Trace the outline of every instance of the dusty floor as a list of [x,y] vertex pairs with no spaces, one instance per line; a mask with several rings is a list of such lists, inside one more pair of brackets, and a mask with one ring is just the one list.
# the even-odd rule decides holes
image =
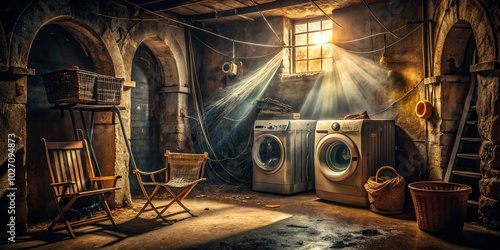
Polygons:
[[[164,223],[155,217],[153,212],[148,212],[135,219],[136,210],[126,208],[113,210],[118,231],[106,223],[94,226],[76,228],[77,239],[71,239],[64,228],[50,232],[45,232],[46,224],[31,225],[28,235],[16,237],[16,243],[0,244],[1,249],[89,249],[93,248],[112,249],[497,249],[500,244],[500,232],[488,230],[472,222],[465,223],[463,231],[459,234],[441,235],[430,234],[419,229],[416,223],[412,205],[408,203],[404,214],[389,216],[376,214],[367,209],[347,206],[318,199],[313,191],[292,195],[281,195],[253,192],[249,187],[223,186],[199,186],[184,202],[198,217],[192,218],[185,213],[172,217],[179,220],[170,225]],[[135,199],[135,205],[140,208],[145,200]],[[158,199],[159,204],[167,201]],[[180,209],[176,205],[172,211]]]

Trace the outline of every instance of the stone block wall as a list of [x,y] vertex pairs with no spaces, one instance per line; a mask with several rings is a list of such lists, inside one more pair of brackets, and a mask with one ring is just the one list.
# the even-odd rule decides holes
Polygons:
[[479,199],[479,219],[482,224],[491,229],[500,229],[500,134],[497,132],[500,131],[500,102],[499,98],[500,90],[500,80],[496,74],[490,73],[482,73],[478,75],[479,84],[478,89],[480,96],[478,100],[479,127],[479,131],[483,141],[480,151],[481,166],[480,166],[482,177],[479,183],[481,195]]
[[[108,1],[93,0],[89,1],[45,0],[36,0],[29,3],[21,2],[1,3],[0,6],[9,6],[0,18],[0,138],[7,138],[8,133],[14,133],[21,139],[19,145],[26,146],[26,141],[31,140],[33,145],[40,141],[39,135],[27,139],[27,92],[21,92],[22,87],[27,88],[30,83],[25,75],[35,75],[35,70],[28,69],[31,46],[41,28],[49,24],[59,26],[73,35],[85,50],[94,65],[96,73],[124,78],[126,82],[121,103],[125,108],[122,113],[126,134],[130,138],[130,88],[133,87],[131,76],[132,61],[138,46],[143,43],[149,46],[159,60],[168,83],[180,86],[188,83],[185,34],[182,28],[164,22],[148,21],[139,22],[122,19],[114,20],[97,15],[106,14],[113,16],[134,16],[133,11]],[[104,174],[118,175],[122,176],[117,185],[122,188],[112,199],[112,206],[118,207],[132,204],[130,194],[130,181],[137,181],[129,178],[129,156],[119,123],[114,124],[110,114],[96,114],[95,138],[93,142],[94,150],[100,154],[99,160],[102,164]],[[32,164],[32,168],[20,167],[18,175],[25,182],[28,170],[31,178],[19,197],[19,208],[24,207],[24,210],[19,210],[20,222],[26,222],[28,212],[36,214],[38,220],[49,219],[51,215],[44,212],[46,208],[50,210],[52,201],[44,196],[47,183],[45,178],[39,178],[38,171],[43,171],[43,166]],[[185,151],[189,150],[190,133],[187,127],[179,127],[184,131],[165,136],[174,141],[175,147]],[[175,92],[171,95],[181,95],[180,99],[172,102],[168,98],[164,106],[170,109],[185,110],[189,102],[184,93]],[[44,132],[44,136],[61,137],[62,132],[53,126],[40,124],[39,130]],[[26,151],[25,157],[36,158],[30,162],[42,162],[43,156],[33,154],[33,151]],[[177,112],[167,121],[177,123],[186,121]],[[7,144],[3,143],[0,147],[0,159],[4,159],[7,155],[5,148]],[[26,202],[31,204],[28,211]],[[69,55],[59,55],[59,59]],[[72,132],[68,132],[71,136],[67,138],[73,138]]]

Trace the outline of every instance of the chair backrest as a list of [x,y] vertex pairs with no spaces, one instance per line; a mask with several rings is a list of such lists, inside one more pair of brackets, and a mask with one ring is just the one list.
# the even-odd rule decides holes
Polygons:
[[[85,191],[89,190],[90,186],[89,176],[95,177],[89,152],[85,140],[81,141],[53,142],[48,142],[43,138],[41,139],[44,144],[46,158],[51,178],[52,183],[75,182],[75,184],[69,186],[66,192],[68,194]],[[62,191],[63,187],[54,188],[56,196],[60,196]]]
[[190,182],[195,181],[203,177],[205,172],[205,168],[206,162],[208,158],[208,153],[204,152],[203,154],[181,153],[173,153],[166,149],[165,156],[166,158],[165,163],[165,167],[169,170],[166,173],[166,180],[174,180],[184,182]]

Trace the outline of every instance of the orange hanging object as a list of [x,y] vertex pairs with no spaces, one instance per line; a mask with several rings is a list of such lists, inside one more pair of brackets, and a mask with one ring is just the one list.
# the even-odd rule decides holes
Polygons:
[[424,119],[428,119],[432,114],[433,110],[433,105],[427,100],[423,100],[418,102],[415,109],[416,111],[416,115],[420,118]]

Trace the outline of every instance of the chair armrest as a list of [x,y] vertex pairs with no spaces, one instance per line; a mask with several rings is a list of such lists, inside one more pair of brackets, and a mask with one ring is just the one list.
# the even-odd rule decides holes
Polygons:
[[[89,177],[90,182],[93,183],[95,184],[93,185],[97,185],[97,182],[99,181],[106,182],[104,181],[111,182],[112,182],[112,186],[114,187],[116,186],[117,180],[121,178],[121,176],[101,176],[99,177]],[[95,189],[98,186],[94,186]]]
[[137,174],[138,173],[142,175],[152,175],[157,174],[163,172],[164,172],[168,169],[165,168],[160,169],[155,171],[149,172],[141,171],[137,169],[135,169],[134,168],[133,173]]
[[50,183],[51,188],[52,187],[67,186],[76,184],[76,182],[74,181],[68,181],[68,182],[52,183]]
[[99,177],[89,177],[90,181],[111,181],[116,180],[122,177],[120,176],[103,176]]
[[[74,181],[66,181],[68,182],[50,183],[51,188],[52,186],[53,188],[52,192],[53,191],[55,196],[59,197],[59,202],[62,202],[66,196],[66,192],[67,192],[69,186],[75,185],[77,183]],[[56,188],[61,187],[62,185],[62,190],[60,190],[60,193],[57,193],[54,188]]]

